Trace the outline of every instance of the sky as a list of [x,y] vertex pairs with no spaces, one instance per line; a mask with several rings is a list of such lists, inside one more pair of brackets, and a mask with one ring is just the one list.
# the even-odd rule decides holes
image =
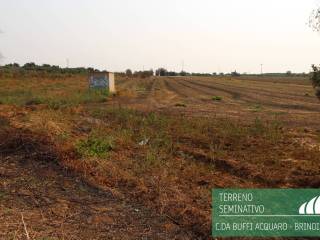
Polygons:
[[307,24],[311,11],[319,5],[319,1],[313,0],[67,0],[0,0],[0,51],[3,57],[0,64],[34,62],[38,64],[46,63],[63,66],[78,67],[92,67],[114,71],[123,71],[128,68],[133,70],[154,69],[162,67],[175,71],[181,71],[183,66],[185,71],[196,72],[227,72],[234,71],[252,73],[260,73],[262,63],[264,72],[308,72],[312,64],[320,64],[320,34],[312,31]]

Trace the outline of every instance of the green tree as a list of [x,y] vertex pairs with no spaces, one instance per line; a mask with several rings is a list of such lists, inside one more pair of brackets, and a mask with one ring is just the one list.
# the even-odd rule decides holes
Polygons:
[[[315,65],[312,65],[312,71],[310,75],[310,78],[314,87],[316,91],[316,95],[320,100],[320,67]],[[311,13],[309,21],[309,26],[315,31],[320,32],[320,8],[317,8]]]
[[320,99],[320,67],[313,65],[312,67],[313,71],[311,73],[311,78],[310,76],[314,89],[315,87],[316,92],[316,96]]
[[126,72],[126,76],[131,77],[133,74],[131,69],[127,69]]
[[23,68],[27,70],[35,70],[37,66],[35,63],[31,62],[29,63],[24,64]]
[[156,76],[167,76],[167,72],[169,72],[164,68],[160,68],[156,70]]

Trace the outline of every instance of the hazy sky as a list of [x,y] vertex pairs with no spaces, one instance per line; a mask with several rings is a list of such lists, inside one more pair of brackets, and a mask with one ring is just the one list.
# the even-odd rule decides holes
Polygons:
[[46,63],[65,66],[68,58],[71,66],[88,66],[115,71],[120,71],[129,68],[136,70],[163,67],[177,71],[181,70],[183,60],[187,71],[215,72],[236,70],[240,72],[260,72],[260,64],[264,63],[264,72],[283,72],[289,70],[296,72],[308,71],[312,63],[320,63],[320,34],[313,32],[307,25],[310,12],[317,6],[316,0],[66,0],[0,0],[0,51],[5,57],[0,64],[14,62],[23,63],[32,61],[39,64]]

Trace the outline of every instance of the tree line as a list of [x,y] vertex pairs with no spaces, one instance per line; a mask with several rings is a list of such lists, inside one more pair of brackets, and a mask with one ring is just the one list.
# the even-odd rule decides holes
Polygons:
[[[21,65],[15,63],[7,64],[3,66],[0,66],[0,76],[13,77],[17,77],[26,75],[29,76],[55,76],[55,77],[78,74],[88,74],[92,72],[102,72],[99,70],[91,67],[87,68],[82,67],[72,68],[65,67],[65,68],[55,65],[46,64],[38,65],[32,62]],[[167,77],[184,76],[213,77],[211,76],[230,76],[234,77],[245,76],[258,76],[261,74],[250,74],[244,73],[240,74],[239,72],[235,71],[228,73],[215,73],[217,72],[210,73],[192,72],[182,71],[180,72],[170,71],[164,68],[159,68],[155,70],[132,71],[130,68],[123,72],[116,72],[117,76],[125,77],[142,78],[149,78],[155,76]],[[303,73],[292,73],[290,70],[285,73],[266,73],[262,75],[267,76],[277,76],[281,77],[286,76],[307,76]]]
[[45,76],[52,77],[63,77],[78,74],[87,74],[91,72],[99,72],[99,70],[98,69],[90,68],[79,67],[75,68],[65,68],[55,65],[46,64],[38,65],[32,62],[31,63],[27,63],[23,65],[19,65],[18,63],[14,63],[3,65],[5,66],[0,66],[0,76],[3,77],[22,77],[26,76],[37,77],[47,77]]

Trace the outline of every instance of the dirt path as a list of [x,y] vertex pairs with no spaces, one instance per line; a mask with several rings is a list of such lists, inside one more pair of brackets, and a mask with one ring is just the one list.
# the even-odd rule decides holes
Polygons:
[[0,239],[27,239],[28,232],[30,239],[44,239],[48,240],[59,239],[183,239],[189,239],[189,237],[167,218],[155,215],[140,205],[130,202],[130,199],[125,200],[117,198],[109,192],[104,192],[86,184],[78,177],[63,169],[48,156],[43,155],[41,159],[32,152],[19,149],[11,149],[9,153],[3,146],[4,139],[2,135],[0,148]]

